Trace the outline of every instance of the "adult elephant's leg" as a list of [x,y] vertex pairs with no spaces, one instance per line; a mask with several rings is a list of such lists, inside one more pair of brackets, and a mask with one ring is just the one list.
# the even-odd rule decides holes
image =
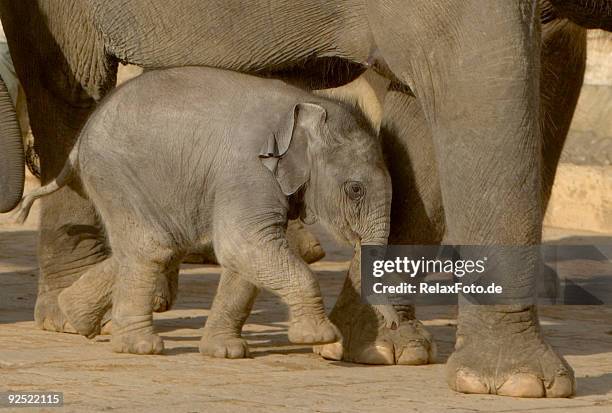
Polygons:
[[[542,157],[542,211],[545,215],[551,195],[557,168],[565,141],[567,137],[582,86],[586,62],[586,30],[567,20],[555,20],[551,22],[543,24],[542,31],[541,92]],[[559,290],[559,280],[555,271],[549,266],[544,263],[538,282],[539,295],[555,300]]]
[[[71,331],[58,305],[57,298],[58,294],[73,284],[87,268],[107,258],[107,250],[93,206],[75,186],[65,188],[42,200],[39,246],[39,262],[40,272],[37,303],[35,309],[35,320],[40,327],[54,331]],[[49,91],[42,88],[34,88],[27,92],[33,101],[30,107],[32,127],[39,141],[42,178],[44,184],[55,177],[63,164],[78,129],[66,126],[83,124],[89,111],[77,109],[55,99]]]
[[[58,305],[57,296],[66,288],[73,284],[87,268],[107,258],[107,250],[93,206],[79,190],[76,186],[69,186],[42,200],[38,261],[40,270],[37,302],[35,309],[35,320],[40,328],[55,331],[72,331]],[[32,81],[27,90],[32,128],[39,142],[43,184],[54,178],[61,169],[78,131],[93,107],[95,101],[87,99],[84,107],[77,107],[57,97],[54,91],[50,90],[37,81]]]
[[[43,184],[56,176],[60,171],[80,129],[100,98],[115,85],[117,64],[109,58],[100,34],[94,27],[86,8],[88,3],[39,0],[24,2],[0,2],[0,11],[16,71],[26,93],[31,126],[40,153],[41,179]],[[71,286],[88,268],[105,259],[108,254],[101,228],[92,205],[75,183],[42,200],[39,248],[39,286],[35,314],[37,325],[45,329],[55,331],[73,331],[59,307],[57,297],[65,289]],[[79,283],[66,295],[95,297],[95,292],[86,290],[97,290],[101,283],[110,288],[114,277],[110,276],[95,283]],[[161,283],[156,291],[156,311],[163,311],[171,305],[174,280],[169,280],[168,285]],[[68,311],[77,314],[86,314],[86,308],[79,308],[79,303],[62,300]],[[82,307],[91,303],[81,302]]]
[[[407,93],[404,87],[392,84],[385,96],[380,134],[393,185],[390,244],[435,244],[441,241],[444,230],[444,221],[431,132],[421,107],[413,96]],[[372,364],[398,364],[417,365],[432,362],[435,357],[435,345],[431,336],[415,317],[415,311],[412,305],[396,306],[402,321],[398,329],[392,330],[386,327],[381,317],[362,302],[359,290],[351,280],[359,275],[359,263],[354,259],[340,295],[330,315],[330,319],[340,328],[343,336],[342,346],[336,343],[322,346],[316,350],[326,358]]]
[[[389,4],[372,6],[374,36],[391,70],[413,89],[432,128],[446,221],[445,241],[453,244],[530,246],[540,243],[541,226],[539,79],[540,34],[536,1],[507,0],[503,2],[457,1],[433,2],[418,0],[405,16]],[[456,349],[446,365],[450,387],[461,392],[498,394],[527,397],[566,396],[573,394],[573,371],[544,341],[534,306],[527,304],[486,306],[461,305],[459,317]],[[528,249],[519,260],[510,260],[495,266],[505,293],[515,298],[528,299],[533,297],[533,286],[538,260],[534,252]]]
[[444,214],[432,134],[431,130],[421,106],[415,97],[396,85],[391,86],[385,98],[383,123],[380,132],[386,159],[392,179],[393,189],[392,220],[390,243],[405,244],[436,244],[441,242],[444,234]]
[[[384,115],[380,133],[386,158],[393,184],[393,196],[390,244],[417,244],[421,245],[440,244],[444,234],[444,213],[434,150],[432,133],[422,108],[414,96],[398,85],[392,84],[385,98]],[[414,306],[404,306],[397,309],[406,321],[416,320]],[[435,346],[433,342],[422,342],[425,346],[429,345],[429,361],[433,361]]]
[[[2,2],[0,8],[4,28],[8,39],[15,68],[26,93],[31,125],[39,146],[43,185],[59,173],[81,127],[95,105],[95,98],[113,85],[115,65],[108,61],[102,46],[88,29],[87,21],[77,21],[85,16],[73,7],[54,14],[47,9],[56,3],[33,2]],[[72,331],[59,308],[57,298],[60,292],[70,285],[88,268],[106,259],[107,251],[93,207],[74,184],[42,200],[39,248],[39,261],[40,271],[38,296],[35,311],[36,322],[41,328],[57,331]],[[83,42],[74,42],[75,36],[83,36]],[[61,31],[70,30],[69,34]]]
[[542,45],[541,80],[541,113],[543,138],[542,153],[542,177],[543,211],[545,213],[551,193],[557,167],[565,141],[567,137],[582,85],[586,62],[586,30],[566,20],[556,20],[543,25],[542,30],[543,41]]

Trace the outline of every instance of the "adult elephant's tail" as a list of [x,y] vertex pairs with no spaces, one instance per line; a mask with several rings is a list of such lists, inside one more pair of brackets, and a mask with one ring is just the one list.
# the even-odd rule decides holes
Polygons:
[[23,193],[25,173],[24,156],[22,137],[15,109],[10,96],[6,85],[4,81],[0,78],[0,213],[9,211],[15,207],[20,200]]

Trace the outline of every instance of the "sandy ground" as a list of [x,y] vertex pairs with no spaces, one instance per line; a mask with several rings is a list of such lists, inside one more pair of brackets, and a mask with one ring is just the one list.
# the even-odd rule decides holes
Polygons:
[[[107,335],[90,340],[80,336],[47,332],[36,329],[33,321],[37,276],[36,250],[37,224],[36,210],[29,222],[19,228],[6,222],[6,217],[0,216],[0,391],[59,391],[64,393],[65,407],[47,411],[85,412],[95,411],[250,412],[325,412],[556,411],[612,411],[612,307],[556,306],[541,309],[543,327],[553,346],[561,352],[575,369],[578,389],[576,397],[568,399],[534,400],[459,394],[450,391],[444,381],[444,363],[452,350],[455,332],[455,307],[419,307],[418,314],[436,338],[439,350],[438,364],[418,367],[397,366],[377,367],[325,361],[314,355],[309,347],[290,345],[286,338],[287,314],[285,306],[276,298],[266,293],[261,295],[245,328],[245,335],[251,346],[252,360],[223,360],[204,357],[198,353],[197,345],[208,313],[219,275],[219,267],[185,265],[181,273],[179,299],[173,310],[156,316],[156,326],[165,340],[167,352],[162,356],[138,356],[112,353]],[[326,244],[328,255],[324,261],[312,265],[319,275],[327,306],[331,307],[340,289],[349,256],[346,250]],[[565,231],[546,230],[547,239],[591,240],[589,236],[578,237]],[[611,243],[611,237],[597,238]],[[22,412],[32,409],[14,409]]]

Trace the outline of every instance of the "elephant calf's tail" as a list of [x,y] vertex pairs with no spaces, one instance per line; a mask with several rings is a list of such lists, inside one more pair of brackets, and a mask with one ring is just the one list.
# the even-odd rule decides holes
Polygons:
[[14,222],[21,224],[25,222],[35,201],[40,198],[53,193],[57,191],[72,180],[76,167],[77,153],[76,146],[71,153],[62,170],[58,176],[49,183],[25,195],[15,209],[11,213],[10,215]]

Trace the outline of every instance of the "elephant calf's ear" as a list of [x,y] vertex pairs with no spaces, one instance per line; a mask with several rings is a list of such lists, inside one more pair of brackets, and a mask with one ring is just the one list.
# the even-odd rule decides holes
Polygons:
[[293,194],[306,183],[310,175],[310,167],[308,155],[308,149],[314,139],[319,139],[321,135],[321,128],[326,118],[326,111],[322,106],[311,103],[299,103],[294,106],[292,110],[282,122],[279,128],[265,143],[260,155],[265,166],[273,172],[284,194],[288,196]]

